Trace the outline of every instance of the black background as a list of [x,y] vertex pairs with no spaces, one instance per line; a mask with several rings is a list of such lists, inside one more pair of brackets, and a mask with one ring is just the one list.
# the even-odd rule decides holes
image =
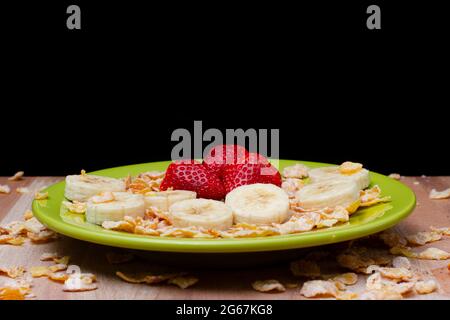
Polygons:
[[[194,120],[203,120],[203,128],[280,128],[281,158],[338,163],[347,160],[359,161],[372,170],[388,173],[440,175],[449,174],[448,90],[449,58],[446,8],[438,1],[360,1],[321,1],[297,4],[266,2],[171,2],[164,5],[153,5],[130,1],[20,1],[2,6],[2,75],[0,175],[9,175],[24,169],[28,175],[61,175],[119,165],[169,159],[173,144],[169,139],[173,130],[180,127],[192,129]],[[82,30],[67,30],[65,10],[69,4],[79,4],[82,12]],[[382,30],[367,30],[365,23],[368,4],[378,4],[382,11]]]

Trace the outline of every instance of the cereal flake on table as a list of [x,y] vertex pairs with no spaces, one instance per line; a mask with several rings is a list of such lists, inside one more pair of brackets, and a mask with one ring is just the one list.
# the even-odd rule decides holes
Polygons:
[[446,199],[450,198],[450,188],[447,188],[447,189],[440,191],[435,190],[437,189],[432,189],[429,195],[429,198],[432,199]]

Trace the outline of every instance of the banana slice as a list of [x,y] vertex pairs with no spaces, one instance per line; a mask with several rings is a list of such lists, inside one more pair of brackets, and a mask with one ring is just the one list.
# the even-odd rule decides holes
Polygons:
[[342,179],[338,179],[336,180],[326,180],[306,185],[295,194],[295,196],[299,206],[305,209],[319,209],[327,207],[332,208],[338,206],[342,206],[345,208],[352,208],[359,200],[359,189],[357,185],[354,181]]
[[135,217],[140,216],[144,216],[146,207],[145,206],[144,196],[139,194],[134,194],[126,192],[105,192],[91,198],[87,202],[86,215],[86,219],[88,222],[101,225],[105,221],[120,221],[126,216],[130,216]]
[[145,193],[145,198],[146,208],[155,207],[162,211],[167,212],[172,204],[183,200],[194,199],[196,198],[196,192],[184,190],[174,190],[170,191],[152,192]]
[[66,177],[65,197],[70,200],[74,201],[86,202],[90,198],[95,195],[99,193],[108,191],[112,192],[116,192],[125,191],[125,185],[124,181],[118,179],[107,177],[92,175],[82,174],[80,175],[70,175]]
[[282,223],[289,217],[289,198],[286,192],[282,189],[272,184],[252,184],[250,185],[246,185],[236,188],[226,195],[225,203],[232,209],[235,223],[265,224]]
[[370,183],[369,171],[365,169],[361,169],[353,173],[349,174],[345,174],[341,173],[339,166],[332,166],[328,167],[324,167],[312,169],[308,172],[312,183],[328,180],[345,179],[350,180],[355,182],[360,190],[364,189],[368,187]]
[[177,202],[171,205],[169,209],[169,219],[175,227],[186,227],[193,226],[202,227],[208,229],[225,230],[231,227],[233,223],[233,217],[232,210],[227,205],[220,201],[205,199],[190,199]]

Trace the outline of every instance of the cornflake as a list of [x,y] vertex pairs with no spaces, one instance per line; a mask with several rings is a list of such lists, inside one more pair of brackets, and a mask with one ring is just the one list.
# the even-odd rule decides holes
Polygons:
[[176,285],[182,289],[185,289],[195,284],[199,281],[199,279],[195,277],[176,277],[168,280],[168,284],[172,284]]
[[134,255],[130,253],[122,253],[112,252],[108,252],[106,255],[106,257],[109,263],[112,264],[118,264],[128,262],[134,259]]
[[58,237],[57,233],[54,232],[50,230],[45,230],[38,233],[34,233],[30,232],[27,233],[27,236],[32,242],[37,243],[45,243],[57,239]]
[[34,217],[33,212],[30,210],[26,210],[26,212],[24,214],[23,219],[26,221]]
[[115,198],[113,193],[109,191],[105,191],[107,192],[102,192],[99,194],[94,196],[90,199],[93,203],[97,204],[110,202],[115,201]]
[[432,279],[424,281],[419,281],[415,283],[414,289],[415,289],[417,293],[422,294],[428,294],[433,292],[436,291],[437,287],[437,283],[433,280]]
[[283,176],[286,178],[295,178],[299,179],[303,178],[308,177],[308,173],[309,169],[308,167],[302,164],[297,164],[283,168]]
[[69,274],[68,274],[65,272],[50,272],[48,275],[48,277],[49,279],[54,281],[63,283],[69,278]]
[[125,274],[119,271],[115,273],[118,277],[127,282],[132,283],[138,284],[140,283],[153,284],[163,282],[173,278],[185,275],[185,273],[170,273],[158,275],[148,274],[150,273],[130,274]]
[[394,255],[402,255],[409,258],[416,258],[418,257],[417,253],[413,252],[410,248],[401,246],[395,246],[390,249],[390,253]]
[[436,189],[432,189],[429,195],[429,198],[432,199],[446,199],[450,198],[450,188],[448,188],[442,191],[437,191]]
[[408,258],[402,256],[398,256],[393,259],[392,264],[394,268],[404,268],[409,269],[411,268],[411,264]]
[[375,204],[383,202],[387,202],[391,200],[390,196],[381,197],[381,190],[378,185],[376,185],[371,188],[365,190],[361,190],[360,193],[360,206],[363,207],[371,206]]
[[16,267],[7,268],[5,267],[1,267],[0,265],[0,275],[6,275],[9,277],[14,279],[21,276],[25,273],[25,268],[20,266]]
[[43,261],[54,261],[55,259],[59,259],[60,256],[56,253],[44,253],[40,256],[40,260]]
[[17,189],[16,187],[16,192],[22,194],[26,194],[30,192],[30,190],[26,187],[18,187]]
[[0,300],[25,300],[25,295],[23,291],[19,288],[13,287],[0,287]]
[[434,232],[440,233],[441,235],[445,235],[450,236],[450,228],[446,227],[438,228],[434,227],[430,227],[430,229]]
[[36,278],[37,277],[49,276],[47,275],[51,272],[47,266],[36,266],[30,268],[29,271],[32,277]]
[[400,180],[401,179],[401,175],[397,173],[390,173],[388,177],[396,180]]
[[102,223],[102,227],[109,230],[122,231],[133,233],[136,226],[128,221],[105,221]]
[[317,262],[310,260],[298,260],[290,263],[290,269],[293,275],[296,276],[310,277],[312,278],[321,276],[321,272],[320,267],[317,263]]
[[282,224],[273,224],[280,234],[288,234],[308,231],[312,230],[320,220],[320,216],[317,214],[313,216],[306,214],[300,217],[296,216],[291,217],[288,221]]
[[423,231],[425,232],[418,232],[418,233],[407,236],[406,237],[406,238],[410,244],[417,245],[424,245],[428,243],[438,241],[442,238],[442,234],[438,232],[433,231],[427,232]]
[[340,173],[345,174],[351,174],[355,173],[359,171],[363,168],[363,165],[359,163],[356,163],[347,161],[347,162],[342,163],[339,168]]
[[403,296],[399,293],[394,291],[386,290],[372,290],[362,293],[359,299],[362,300],[399,300],[403,299]]
[[253,289],[260,292],[282,292],[286,291],[285,287],[277,280],[272,279],[270,280],[261,280],[253,282],[252,285]]
[[293,178],[287,178],[287,179],[283,181],[281,187],[289,196],[289,197],[293,198],[295,197],[295,193],[301,189],[304,185],[303,181],[301,179]]
[[11,190],[9,186],[7,185],[0,185],[0,195],[1,193],[5,194],[9,194]]
[[391,258],[384,251],[375,249],[370,249],[363,247],[355,247],[347,250],[337,256],[337,261],[340,266],[350,269],[354,271],[363,273],[367,273],[367,267],[374,265],[386,265],[391,262]]
[[398,233],[391,229],[388,229],[379,234],[379,238],[388,246],[390,247],[405,246],[407,245],[407,240]]
[[316,297],[337,297],[340,291],[335,282],[330,280],[312,280],[304,283],[300,291],[302,295],[309,298]]
[[86,212],[87,208],[87,207],[86,203],[80,202],[74,200],[73,202],[65,201],[63,201],[63,205],[71,212],[80,214],[84,214]]
[[73,273],[75,274],[71,274],[65,281],[64,284],[63,291],[70,292],[79,292],[96,290],[97,288],[95,275],[87,273],[86,274],[80,273]]
[[419,253],[418,256],[419,259],[434,260],[445,260],[450,258],[450,253],[447,252],[437,248],[435,248],[431,247],[433,248],[428,248],[425,250]]
[[337,282],[347,286],[347,285],[351,285],[355,284],[358,280],[358,275],[355,273],[345,273],[333,277],[331,280],[332,280],[335,282]]
[[36,192],[34,198],[36,200],[43,200],[48,199],[49,194],[47,193],[49,192]]
[[17,181],[22,180],[22,179],[24,175],[24,171],[20,171],[16,172],[13,176],[8,178],[9,181]]
[[401,295],[405,294],[411,291],[414,287],[415,282],[403,282],[399,283],[396,281],[382,277],[381,273],[377,272],[368,277],[366,281],[366,287],[368,291],[375,290],[379,290],[391,292],[395,292]]

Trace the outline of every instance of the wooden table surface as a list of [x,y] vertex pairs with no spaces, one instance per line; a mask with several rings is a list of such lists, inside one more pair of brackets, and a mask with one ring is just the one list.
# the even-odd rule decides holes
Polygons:
[[[35,244],[27,243],[22,246],[0,245],[0,266],[19,266],[29,267],[49,264],[38,260],[43,252],[53,252],[71,256],[71,263],[80,266],[82,271],[94,273],[98,279],[98,289],[90,292],[68,293],[62,291],[62,285],[43,278],[34,279],[33,292],[37,299],[303,299],[298,288],[288,289],[283,293],[266,294],[254,291],[251,286],[252,280],[277,279],[283,282],[298,282],[291,274],[287,264],[276,266],[237,270],[197,270],[192,273],[200,279],[196,285],[184,290],[172,285],[146,285],[125,283],[115,276],[117,270],[152,269],[148,262],[138,261],[120,265],[112,265],[108,263],[105,256],[112,248],[64,237],[53,242],[44,244]],[[432,187],[440,190],[450,187],[450,177],[403,177],[401,181],[413,189],[417,196],[417,206],[414,212],[406,219],[394,228],[402,234],[409,234],[424,230],[428,230],[429,226],[442,227],[450,227],[450,200],[431,200],[427,197]],[[12,182],[0,176],[0,184],[9,184],[12,190],[8,195],[0,194],[0,224],[21,219],[24,212],[29,209],[33,198],[33,193],[21,194],[15,192],[15,188],[25,186],[32,191],[61,180],[61,177],[25,177],[23,181]],[[414,266],[426,274],[435,277],[439,284],[439,291],[426,295],[414,296],[415,299],[450,299],[450,274],[447,268],[449,260],[441,261],[419,260],[411,259]],[[427,245],[450,251],[450,236],[440,241]],[[362,290],[366,279],[361,276],[357,284],[348,288],[354,291]]]

